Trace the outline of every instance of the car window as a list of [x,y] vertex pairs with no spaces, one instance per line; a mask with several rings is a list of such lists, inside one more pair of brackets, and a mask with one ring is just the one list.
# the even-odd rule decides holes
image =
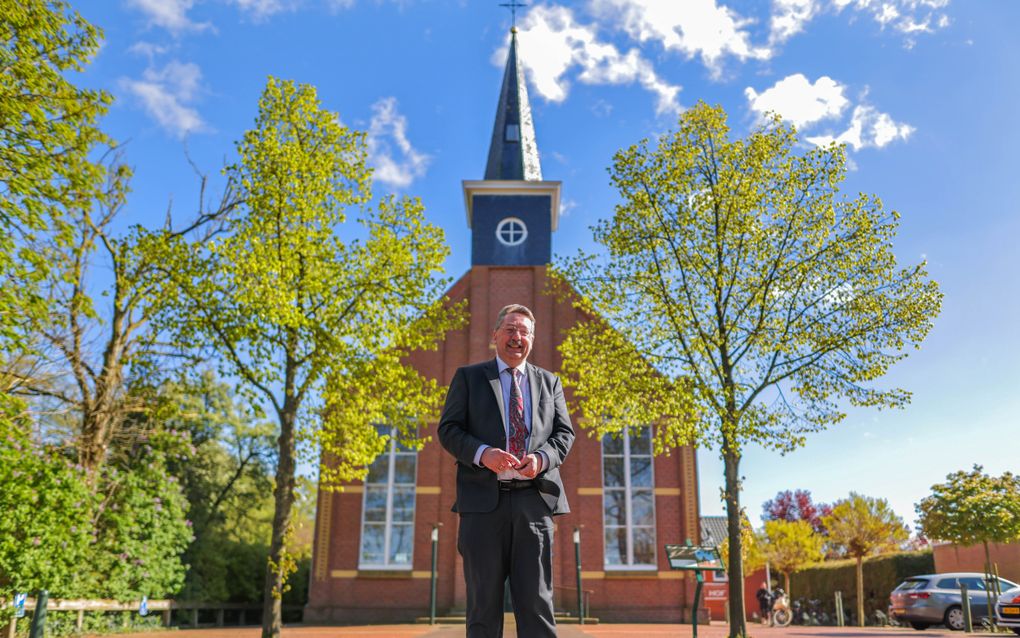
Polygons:
[[959,585],[956,578],[944,578],[937,581],[936,587],[942,589],[959,589]]
[[1000,590],[1004,592],[1008,589],[1016,588],[1018,585],[1009,581],[1000,578],[998,581]]
[[908,579],[901,583],[896,589],[896,591],[902,591],[923,589],[927,585],[928,581],[925,579],[911,578],[913,579]]
[[985,581],[981,578],[975,577],[962,577],[958,579],[961,585],[966,585],[969,591],[986,591]]

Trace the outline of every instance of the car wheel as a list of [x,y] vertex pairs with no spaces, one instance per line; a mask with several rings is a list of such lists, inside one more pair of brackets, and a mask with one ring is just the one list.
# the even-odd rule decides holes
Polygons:
[[951,630],[956,631],[962,631],[964,628],[964,618],[962,610],[960,606],[951,606],[945,611],[944,622],[945,626]]
[[931,625],[928,623],[915,621],[911,621],[909,624],[914,629],[920,631],[927,629]]

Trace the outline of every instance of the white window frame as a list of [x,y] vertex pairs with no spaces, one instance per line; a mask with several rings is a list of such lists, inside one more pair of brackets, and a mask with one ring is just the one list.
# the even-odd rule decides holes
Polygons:
[[[415,518],[417,507],[416,491],[417,481],[417,452],[397,451],[397,438],[395,429],[391,428],[389,434],[390,438],[387,444],[387,449],[375,461],[385,458],[387,462],[386,496],[383,553],[383,563],[367,563],[362,561],[366,524],[367,500],[369,496],[369,485],[384,485],[380,483],[368,483],[367,478],[363,485],[363,492],[360,533],[358,551],[359,561],[358,568],[362,570],[412,570],[413,564]],[[396,485],[395,480],[396,454],[411,455],[415,457],[413,482],[410,484],[413,490],[412,514],[410,524],[412,539],[409,559],[406,564],[390,562],[391,547],[393,528],[393,498]],[[400,525],[407,525],[402,521]],[[402,483],[398,486],[407,486]]]
[[[633,520],[631,473],[630,433],[629,429],[621,433],[623,448],[622,458],[623,458],[624,497],[626,522],[625,524],[627,549],[626,562],[621,564],[609,564],[607,560],[606,544],[606,529],[605,496],[608,491],[620,491],[619,486],[607,487],[605,483],[605,450],[600,440],[601,470],[601,478],[603,486],[603,493],[601,517],[602,522],[603,566],[606,571],[620,571],[657,570],[657,535],[655,489],[654,456],[649,447],[649,470],[651,474],[651,485],[646,489],[651,492],[652,518],[650,526],[656,538],[652,545],[653,551],[650,563],[635,563],[634,559]],[[648,436],[651,437],[651,428],[647,427]]]
[[[497,226],[495,233],[498,241],[505,246],[512,247],[518,246],[524,243],[528,236],[528,231],[527,226],[524,221],[517,217],[507,217],[500,221]],[[504,231],[513,232],[506,227],[513,223],[519,225],[521,234],[519,238],[513,241],[507,241],[503,236]]]

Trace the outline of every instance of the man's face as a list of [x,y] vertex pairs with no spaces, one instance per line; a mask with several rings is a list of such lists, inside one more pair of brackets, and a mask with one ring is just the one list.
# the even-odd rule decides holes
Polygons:
[[533,341],[533,324],[527,316],[519,313],[509,313],[504,318],[501,324],[493,334],[493,340],[496,346],[498,357],[508,365],[515,368],[526,361],[531,349]]

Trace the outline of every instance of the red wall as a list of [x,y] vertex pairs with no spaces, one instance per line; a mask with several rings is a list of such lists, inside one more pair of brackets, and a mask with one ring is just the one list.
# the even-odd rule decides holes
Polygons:
[[[985,551],[983,545],[965,546],[958,546],[950,543],[938,544],[933,547],[933,554],[936,572],[953,572],[957,571],[978,572],[983,572],[985,563]],[[1005,544],[989,543],[989,554],[993,565],[997,566],[999,575],[1003,578],[1020,584],[1020,543],[1011,543]]]

